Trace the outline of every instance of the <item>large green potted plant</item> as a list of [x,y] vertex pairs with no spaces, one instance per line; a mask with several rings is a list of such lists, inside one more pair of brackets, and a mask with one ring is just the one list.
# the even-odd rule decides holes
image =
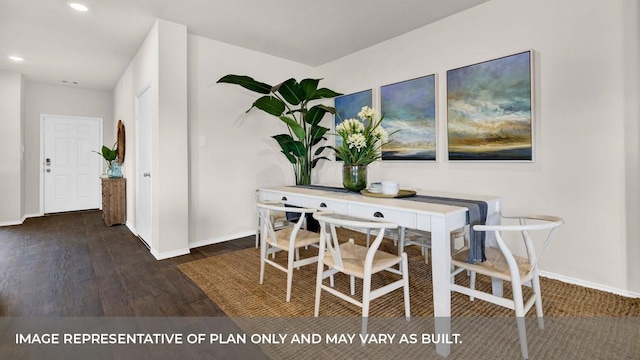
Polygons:
[[328,113],[335,114],[335,108],[319,104],[311,106],[309,103],[316,100],[332,98],[342,94],[326,88],[318,88],[320,79],[304,79],[299,82],[293,78],[274,86],[257,81],[248,76],[230,74],[219,79],[217,83],[228,83],[238,85],[257,93],[265,95],[256,100],[247,112],[255,107],[269,114],[276,116],[287,125],[289,133],[271,136],[278,142],[282,152],[292,165],[296,180],[296,185],[311,184],[311,172],[320,160],[330,160],[321,153],[330,146],[317,146],[324,138],[329,129],[320,125],[322,118]]

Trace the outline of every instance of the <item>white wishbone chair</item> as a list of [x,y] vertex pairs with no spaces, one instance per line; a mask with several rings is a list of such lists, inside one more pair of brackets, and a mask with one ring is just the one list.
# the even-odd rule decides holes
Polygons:
[[[539,327],[544,328],[541,292],[538,271],[538,260],[559,227],[564,223],[563,219],[554,216],[536,215],[524,215],[522,216],[502,216],[503,220],[517,220],[517,224],[485,225],[475,225],[474,230],[479,231],[494,232],[498,247],[487,247],[485,250],[487,261],[473,264],[467,262],[468,250],[459,252],[453,255],[451,262],[457,271],[466,270],[471,272],[470,288],[455,283],[455,277],[452,276],[451,290],[484,300],[510,309],[515,310],[522,357],[528,359],[528,351],[524,316],[535,304]],[[513,299],[508,299],[475,289],[475,274],[482,274],[498,280],[510,281],[512,286]],[[523,239],[528,257],[520,257],[512,254],[504,239],[506,233],[519,233]],[[535,232],[546,237],[537,253],[534,246],[532,236]],[[524,302],[522,289],[523,285],[532,286],[533,295]]]
[[[321,232],[321,237],[319,253],[314,316],[319,317],[321,291],[324,290],[346,301],[361,307],[363,319],[369,317],[369,307],[370,301],[395,290],[403,288],[404,292],[405,317],[410,318],[410,305],[407,254],[397,255],[378,250],[383,238],[386,229],[396,229],[398,224],[387,222],[376,222],[345,217],[345,216],[323,213],[312,214],[314,218],[319,221]],[[363,279],[363,287],[362,302],[329,286],[323,284],[323,280],[337,273],[343,273],[351,277],[351,294],[354,295],[354,286],[353,277]],[[353,239],[340,243],[336,229],[340,227],[346,227],[350,229],[377,230],[377,235],[369,247],[356,245]],[[402,275],[400,279],[376,289],[371,290],[371,278],[373,273],[387,271]],[[366,322],[363,322],[363,331],[366,331]],[[400,264],[399,270],[393,267]]]
[[[299,252],[299,248],[319,243],[321,236],[317,233],[311,232],[301,228],[305,220],[305,215],[316,212],[316,209],[289,207],[282,205],[270,203],[258,203],[257,207],[260,218],[262,228],[260,232],[261,255],[260,278],[260,284],[263,284],[264,278],[265,264],[271,265],[287,274],[287,284],[286,301],[290,302],[293,274],[293,269],[314,263],[318,260],[318,256],[313,256],[308,258],[300,259]],[[275,228],[272,212],[290,212],[300,214],[297,221],[292,225],[279,229]],[[288,257],[287,266],[286,268],[279,264],[274,260],[268,258],[268,254],[274,254],[280,251],[288,251]]]

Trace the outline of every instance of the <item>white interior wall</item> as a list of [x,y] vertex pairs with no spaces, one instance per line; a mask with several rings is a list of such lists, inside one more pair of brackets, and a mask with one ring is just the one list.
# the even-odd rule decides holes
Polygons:
[[183,25],[163,20],[158,20],[158,33],[159,43],[158,62],[159,79],[158,86],[159,116],[157,125],[153,125],[153,147],[155,175],[153,179],[154,200],[157,205],[153,207],[157,213],[157,236],[153,236],[157,251],[153,256],[160,257],[189,252],[189,198],[188,194],[189,178],[187,95],[187,28]]
[[0,134],[0,176],[0,198],[2,202],[0,209],[0,225],[18,224],[22,222],[24,214],[22,202],[23,182],[23,160],[22,137],[23,118],[22,99],[23,85],[22,74],[0,70],[0,115],[2,122],[2,130]]
[[194,247],[248,235],[255,231],[255,189],[261,186],[279,184],[295,184],[292,168],[271,136],[288,131],[285,125],[278,119],[255,109],[248,113],[244,113],[260,95],[231,84],[216,84],[217,80],[227,74],[249,75],[260,81],[274,85],[291,77],[299,80],[307,76],[313,69],[301,64],[194,35],[189,35],[189,120],[191,177],[190,182],[190,246]]
[[113,130],[113,97],[111,91],[106,91],[76,88],[68,86],[37,83],[27,81],[25,85],[25,149],[26,167],[24,180],[25,188],[25,211],[28,216],[42,215],[40,207],[40,176],[42,169],[40,162],[40,115],[44,114],[103,118],[103,144],[109,147],[113,146],[115,139],[115,134]]
[[149,242],[152,254],[159,259],[188,253],[188,166],[187,109],[187,66],[186,57],[187,39],[186,26],[158,19],[132,61],[114,89],[114,119],[121,119],[125,125],[127,134],[126,141],[127,155],[124,166],[125,177],[127,178],[127,224],[135,233],[135,149],[136,143],[135,98],[146,86],[150,85],[152,100],[152,152],[156,155],[153,160],[151,169],[152,179],[152,238]]
[[26,129],[25,120],[25,92],[26,82],[23,75],[21,76],[20,95],[21,122],[20,131],[20,145],[19,149],[20,153],[20,165],[21,169],[20,172],[21,178],[20,205],[20,211],[21,219],[27,218],[26,207],[26,188],[25,184],[26,180],[26,158],[25,154],[26,150],[25,143],[25,127]]
[[127,224],[135,233],[136,207],[135,209],[136,189],[135,174],[136,162],[135,147],[136,141],[135,98],[148,84],[152,93],[152,123],[158,123],[158,82],[159,77],[158,70],[158,27],[155,23],[134,58],[121,77],[113,91],[114,103],[114,119],[123,121],[126,133],[126,154],[123,166],[123,174],[126,179],[127,206]]
[[627,282],[631,290],[640,293],[640,262],[637,258],[640,254],[640,229],[637,224],[640,217],[640,88],[640,6],[638,1],[626,0],[623,4],[624,17],[623,22],[624,72],[625,100],[625,130],[626,190],[627,271]]
[[[637,278],[628,277],[629,260],[636,261],[637,255],[627,257],[628,248],[625,224],[625,125],[637,122],[637,117],[625,110],[625,56],[630,55],[622,42],[626,30],[623,24],[625,0],[603,2],[598,0],[536,1],[494,0],[318,68],[316,72],[329,80],[331,89],[349,93],[434,73],[438,76],[439,162],[387,162],[372,164],[369,180],[396,179],[405,187],[498,195],[503,197],[503,212],[508,213],[518,212],[549,213],[563,217],[566,223],[541,260],[540,268],[548,273],[616,289],[639,291]],[[446,70],[522,51],[535,49],[535,122],[536,134],[535,163],[446,162]],[[323,165],[319,183],[340,183],[340,168],[336,162]],[[628,140],[637,149],[637,124],[636,131]],[[638,161],[627,165],[627,170],[637,172],[638,166]],[[631,24],[637,24],[637,13]]]

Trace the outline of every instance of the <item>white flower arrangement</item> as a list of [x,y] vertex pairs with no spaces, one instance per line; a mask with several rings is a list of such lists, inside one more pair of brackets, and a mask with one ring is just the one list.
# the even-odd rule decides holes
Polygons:
[[343,161],[345,165],[367,165],[376,160],[381,159],[381,146],[389,142],[389,134],[385,129],[380,126],[383,118],[376,109],[364,106],[358,114],[359,119],[346,119],[336,126],[336,135],[341,136],[343,140],[342,144],[339,148],[334,148],[337,158]]

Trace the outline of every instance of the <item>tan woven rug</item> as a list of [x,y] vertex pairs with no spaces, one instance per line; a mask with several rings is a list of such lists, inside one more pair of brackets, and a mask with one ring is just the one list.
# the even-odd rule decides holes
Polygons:
[[[411,312],[413,320],[408,324],[404,319],[403,297],[401,291],[395,291],[371,302],[369,331],[388,332],[397,331],[396,346],[370,345],[329,346],[325,344],[323,332],[338,333],[352,329],[351,333],[358,333],[361,309],[323,291],[321,301],[320,318],[313,318],[317,264],[312,264],[294,272],[291,302],[285,302],[286,274],[267,264],[264,284],[259,284],[259,250],[250,248],[183,264],[178,268],[194,282],[229,316],[247,333],[263,333],[265,327],[279,332],[291,325],[289,332],[319,333],[323,338],[322,344],[302,346],[262,345],[263,351],[272,358],[339,358],[384,358],[401,355],[405,358],[421,358],[436,354],[433,344],[414,344],[401,346],[397,343],[402,335],[433,332],[433,315],[431,269],[425,262],[417,247],[408,247]],[[557,358],[558,351],[564,352],[563,357],[580,359],[639,358],[640,299],[635,299],[542,278],[542,283],[545,330],[538,329],[533,309],[528,315],[527,325],[531,358]],[[518,338],[512,311],[480,300],[470,301],[468,297],[455,293],[452,296],[452,332],[459,331],[465,345],[453,344],[451,358],[519,358]],[[375,275],[372,288],[378,287],[397,275],[391,274]],[[348,276],[336,276],[336,288],[348,291]],[[477,288],[487,291],[491,288],[490,280],[478,275]],[[392,240],[384,240],[381,250],[396,252]],[[504,289],[505,297],[511,296],[510,285],[505,282]],[[468,282],[466,274],[458,274],[459,283]],[[364,241],[361,234],[351,233],[358,243]],[[280,261],[286,260],[286,253],[282,252],[275,257]],[[361,293],[361,284],[356,282],[356,297]],[[303,257],[312,253],[315,248],[302,253]],[[567,336],[576,331],[570,338],[574,343],[568,342]]]

